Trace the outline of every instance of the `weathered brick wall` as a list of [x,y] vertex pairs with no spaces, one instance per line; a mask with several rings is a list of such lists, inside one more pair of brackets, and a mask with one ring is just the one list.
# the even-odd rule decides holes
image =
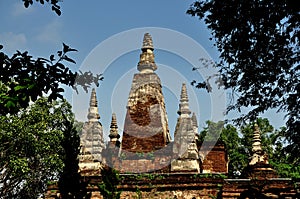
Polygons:
[[295,187],[294,182],[290,179],[275,178],[271,179],[225,179],[222,189],[222,199],[234,199],[257,198],[273,198],[294,199],[298,199],[300,196]]
[[[137,173],[142,172],[151,172],[159,170],[163,168],[165,173],[170,173],[171,171],[170,169],[166,169],[170,166],[172,160],[173,160],[179,157],[174,157],[172,150],[172,144],[174,143],[169,143],[167,146],[152,152],[133,152],[122,150],[119,157],[113,156],[114,168],[118,170],[122,173],[131,172]],[[201,164],[201,170],[207,173],[228,173],[228,168],[227,163],[228,165],[227,154],[225,148],[223,144],[218,143],[216,146],[209,145],[205,148],[201,148],[203,154],[209,151],[204,160]],[[178,172],[184,172],[183,170]]]
[[144,108],[139,102],[136,106],[134,111],[133,108],[128,109],[126,116],[124,129],[122,141],[122,150],[132,152],[142,152],[146,153],[165,147],[166,143],[166,140],[164,136],[162,120],[159,116],[162,116],[160,104],[152,104],[154,99],[150,98],[148,102],[143,104]]
[[[225,149],[225,146],[221,143],[216,143],[216,145],[211,144],[207,144],[205,147],[199,148],[200,154],[206,154],[205,159],[202,161],[201,170],[205,171],[209,173],[228,173],[228,162],[227,153]],[[207,153],[208,151],[208,155]]]
[[[156,199],[209,199],[213,198],[234,199],[257,198],[257,199],[264,198],[295,199],[300,198],[299,191],[295,186],[295,183],[290,179],[282,179],[278,178],[270,179],[224,179],[224,176],[219,174],[193,174],[189,173],[157,174],[150,173],[146,174],[120,174],[121,183],[118,185],[118,189],[122,190],[121,197],[123,199],[151,198]],[[86,192],[91,195],[91,199],[103,199],[98,189],[98,185],[101,181],[101,177],[93,177],[84,177],[83,181],[87,183]],[[59,198],[59,193],[56,185],[52,185],[48,187],[45,199],[54,199]]]
[[175,198],[180,199],[191,199],[195,198],[199,199],[201,198],[206,199],[214,197],[220,192],[223,179],[219,175],[215,175],[215,178],[212,177],[208,178],[204,175],[198,174],[190,174],[179,173],[175,174],[145,174],[137,175],[138,180],[134,179],[131,175],[125,176],[127,175],[122,176],[124,181],[126,184],[121,183],[120,187],[123,191],[120,198],[126,198],[130,199],[137,198],[144,198],[171,199]]
[[164,147],[168,144],[169,140],[169,132],[166,113],[165,106],[164,98],[162,93],[161,84],[159,77],[154,73],[150,73],[146,74],[135,74],[133,80],[128,100],[127,109],[122,140],[122,151],[145,153],[154,151]]
[[137,173],[154,172],[169,173],[170,171],[170,166],[172,155],[172,144],[170,144],[165,147],[159,150],[153,152],[143,153],[136,153],[124,151],[123,150],[120,156],[121,157],[113,157],[113,167],[117,170],[118,170],[122,173]]

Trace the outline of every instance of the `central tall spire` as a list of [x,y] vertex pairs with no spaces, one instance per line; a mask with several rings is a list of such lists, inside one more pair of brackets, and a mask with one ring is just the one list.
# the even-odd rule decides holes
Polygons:
[[[142,53],[141,52],[137,68],[139,73],[134,74],[128,99],[127,110],[124,126],[124,130],[122,138],[122,144],[121,148],[122,152],[130,152],[134,154],[137,152],[142,153],[154,152],[159,149],[165,148],[171,140],[169,132],[164,96],[163,97],[161,81],[157,74],[154,72],[157,68],[154,59],[152,38],[149,33],[145,33],[143,38]],[[127,158],[129,158],[129,154],[127,154]]]
[[155,63],[153,50],[154,50],[152,38],[150,34],[149,33],[145,33],[144,35],[143,44],[142,49],[141,47],[142,52],[140,55],[140,59],[138,63],[137,68],[140,72],[141,73],[153,73],[157,68],[156,64]]

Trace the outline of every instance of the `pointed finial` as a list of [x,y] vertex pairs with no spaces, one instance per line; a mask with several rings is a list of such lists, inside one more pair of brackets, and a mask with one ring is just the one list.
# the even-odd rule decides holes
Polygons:
[[144,35],[143,42],[142,50],[147,49],[149,49],[154,50],[153,45],[152,37],[151,36],[149,33],[145,33]]
[[181,96],[179,107],[179,109],[177,113],[182,117],[189,117],[189,116],[191,112],[189,109],[188,97],[187,92],[186,85],[184,82],[182,85],[181,93],[180,98]]
[[97,103],[96,94],[95,88],[93,88],[92,91],[90,101],[90,106],[93,107],[97,107]]
[[253,153],[255,153],[261,151],[262,151],[261,144],[260,132],[259,127],[257,123],[254,124],[253,140],[252,149]]
[[100,118],[100,116],[98,112],[98,107],[97,103],[96,92],[94,88],[92,90],[90,101],[90,106],[88,112],[88,116],[86,117],[90,120],[88,121],[98,121]]
[[252,155],[251,159],[249,163],[249,165],[254,165],[260,162],[262,162],[268,164],[268,157],[264,152],[262,149],[261,142],[260,131],[259,127],[256,122],[254,125],[253,139],[252,150]]
[[150,34],[145,32],[143,40],[143,44],[142,49],[141,47],[142,52],[140,55],[140,59],[138,63],[137,69],[142,73],[153,73],[157,68],[157,67],[155,63],[153,49],[154,51],[153,45],[152,38]]
[[114,112],[112,115],[112,118],[110,128],[110,132],[109,136],[111,140],[112,141],[116,140],[120,138],[120,135],[118,133],[118,128],[117,124],[116,115]]
[[186,85],[184,82],[182,85],[181,93],[180,97],[181,97],[180,101],[183,102],[188,102],[189,101],[188,98],[187,92]]
[[193,112],[192,117],[193,126],[197,128],[198,126],[197,118],[195,112]]

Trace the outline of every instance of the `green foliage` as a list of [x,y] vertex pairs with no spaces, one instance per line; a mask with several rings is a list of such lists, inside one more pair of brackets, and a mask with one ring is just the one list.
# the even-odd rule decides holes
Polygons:
[[49,101],[64,97],[61,94],[64,90],[61,85],[72,86],[77,92],[77,86],[82,86],[87,93],[87,88],[93,83],[99,85],[98,81],[104,78],[99,75],[93,76],[92,72],[87,72],[78,74],[77,72],[72,72],[64,63],[75,63],[75,61],[68,57],[68,53],[76,51],[65,44],[63,44],[63,49],[57,52],[58,57],[56,59],[54,55],[50,55],[49,59],[42,58],[38,58],[35,60],[26,52],[22,53],[18,51],[10,58],[7,55],[0,51],[0,71],[1,69],[0,77],[1,81],[0,88],[0,114],[4,115],[8,113],[17,113],[20,108],[26,108],[29,104],[30,101],[36,101],[38,97],[42,97],[44,93],[49,94]]
[[[220,138],[225,144],[225,147],[228,154],[229,161],[228,170],[229,170],[228,175],[230,178],[234,178],[239,176],[242,170],[247,166],[248,162],[249,154],[245,153],[245,147],[242,143],[242,139],[239,137],[237,129],[234,126],[230,125],[226,125],[222,131]],[[249,143],[252,143],[252,139],[251,142]]]
[[79,135],[80,136],[81,136],[82,130],[84,123],[84,122],[79,121],[75,120],[73,125],[74,125],[75,130]]
[[287,130],[284,135],[287,139],[288,144],[284,149],[291,154],[290,161],[294,164],[300,164],[300,159],[298,155],[300,148],[300,142],[299,138],[300,128],[300,75],[299,26],[300,8],[295,1],[263,1],[259,0],[251,1],[196,0],[191,6],[187,13],[204,20],[211,32],[217,48],[220,52],[220,60],[216,65],[221,73],[225,88],[229,88],[237,98],[232,100],[234,103],[228,107],[228,111],[234,110],[245,111],[243,108],[247,107],[249,111],[238,119],[236,121],[240,123],[247,121],[255,121],[258,115],[269,109],[275,109],[286,113],[287,123],[286,122]]
[[136,197],[134,198],[141,199],[142,199],[142,193],[138,186],[137,185],[136,192]]
[[206,178],[221,179],[226,179],[227,177],[226,175],[218,173],[213,174],[211,173],[196,173],[198,174],[194,174],[191,178],[196,178],[194,179],[199,178]]
[[17,115],[0,116],[0,174],[0,195],[4,198],[35,198],[40,194],[44,192],[46,187],[47,182],[57,179],[57,174],[62,171],[64,163],[63,160],[64,148],[60,143],[70,135],[64,133],[70,127],[66,126],[68,120],[73,117],[70,106],[64,101],[54,101],[50,102],[45,98],[40,98],[26,109],[22,109]]
[[104,198],[111,199],[119,199],[121,194],[121,190],[118,190],[117,187],[119,185],[120,181],[119,172],[113,168],[107,167],[108,168],[103,168],[101,172],[102,180],[102,184],[101,182],[98,186],[101,193]]
[[217,141],[219,138],[223,128],[224,124],[223,120],[216,123],[210,121],[206,121],[207,127],[206,126],[200,134],[198,142],[199,141],[201,144],[204,140],[207,141]]
[[[41,3],[39,4],[44,4],[45,2],[45,1],[50,4],[51,4],[51,8],[57,15],[61,15],[60,5],[59,7],[58,2],[61,1],[63,0],[37,0],[35,1]],[[24,6],[27,8],[31,5],[33,4],[34,0],[21,0],[24,2]]]
[[[87,92],[88,87],[93,83],[98,86],[98,81],[103,79],[102,74],[96,74],[95,76],[90,72],[72,72],[66,64],[69,63],[77,64],[74,60],[69,57],[69,53],[77,50],[69,47],[69,46],[63,43],[63,49],[57,52],[57,58],[53,53],[47,58],[39,58],[35,59],[26,51],[22,53],[18,51],[10,57],[3,52],[2,51],[3,47],[0,43],[0,115],[15,114],[22,108],[28,107],[30,101],[34,102],[35,101],[44,94],[49,94],[49,101],[59,98],[64,98],[61,94],[64,90],[61,85],[73,87],[78,93],[77,86],[80,86]],[[35,0],[43,5],[47,1],[52,6],[52,10],[60,16],[60,6],[57,5],[60,0]],[[25,8],[33,4],[34,0],[23,0]]]
[[288,177],[300,179],[300,165],[298,164],[294,164],[291,160],[293,159],[289,157],[293,155],[294,154],[291,154],[285,150],[284,149],[284,144],[286,143],[286,139],[284,136],[286,129],[287,128],[281,128],[280,130],[276,130],[274,133],[269,136],[269,141],[270,139],[273,145],[272,149],[272,153],[268,153],[270,154],[270,164],[274,166],[275,169],[281,177]]

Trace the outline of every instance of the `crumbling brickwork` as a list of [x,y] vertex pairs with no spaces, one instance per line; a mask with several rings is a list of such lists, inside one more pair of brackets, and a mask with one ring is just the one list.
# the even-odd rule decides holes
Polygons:
[[211,143],[207,142],[203,147],[199,147],[199,152],[202,157],[202,162],[201,169],[203,173],[228,173],[228,159],[224,144],[220,142],[215,143]]
[[129,95],[126,115],[123,135],[122,140],[122,151],[144,153],[146,153],[154,151],[164,147],[170,142],[170,139],[165,107],[164,98],[162,94],[160,80],[158,76],[154,73],[148,73],[146,74],[135,74],[134,77],[131,90]]

